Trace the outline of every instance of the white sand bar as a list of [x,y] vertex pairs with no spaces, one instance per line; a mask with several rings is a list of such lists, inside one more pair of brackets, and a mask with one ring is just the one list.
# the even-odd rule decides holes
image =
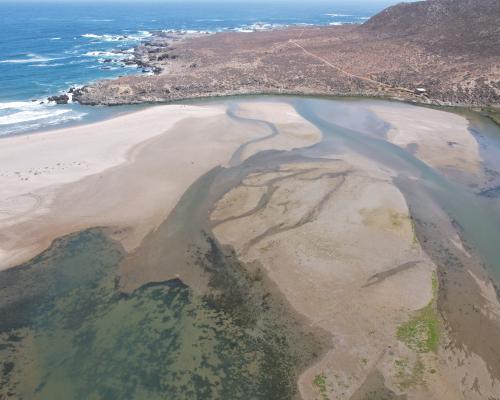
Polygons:
[[262,125],[247,124],[243,126],[226,116],[226,106],[220,104],[205,106],[170,105],[158,106],[97,123],[31,135],[3,138],[0,143],[0,269],[4,269],[23,261],[45,248],[58,236],[93,226],[116,226],[132,228],[121,240],[128,250],[134,248],[146,233],[161,223],[180,197],[193,181],[215,166],[226,163],[232,154],[242,143],[256,137],[269,135],[269,129]]

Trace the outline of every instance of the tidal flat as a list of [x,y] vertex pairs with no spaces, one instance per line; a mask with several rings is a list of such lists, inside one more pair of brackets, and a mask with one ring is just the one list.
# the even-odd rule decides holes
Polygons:
[[2,356],[1,398],[74,399],[234,399],[364,399],[368,398],[467,399],[495,398],[500,391],[499,353],[500,305],[495,287],[499,277],[500,207],[494,194],[496,167],[493,155],[500,131],[481,119],[398,103],[372,100],[257,96],[153,107],[107,121],[24,137],[6,138],[0,152],[1,178],[7,194],[1,200],[0,223],[0,352]]

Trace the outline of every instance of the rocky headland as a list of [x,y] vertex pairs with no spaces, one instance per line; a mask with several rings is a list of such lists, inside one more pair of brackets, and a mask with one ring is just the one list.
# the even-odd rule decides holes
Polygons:
[[153,74],[138,76],[129,76],[99,82],[74,90],[73,99],[81,104],[106,105],[160,102],[191,98],[246,94],[304,94],[346,96],[376,96],[431,104],[476,106],[497,108],[500,104],[500,3],[496,0],[430,0],[411,3],[403,3],[387,8],[362,25],[291,27],[284,29],[246,33],[230,32],[190,36],[159,32],[135,49],[133,62]]

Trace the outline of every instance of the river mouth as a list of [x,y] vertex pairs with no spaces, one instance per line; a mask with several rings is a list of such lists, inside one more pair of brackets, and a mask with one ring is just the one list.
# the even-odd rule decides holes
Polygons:
[[[218,226],[210,217],[222,197],[253,176],[284,173],[283,166],[300,165],[300,169],[283,177],[312,173],[317,163],[330,163],[347,149],[398,173],[392,179],[407,201],[419,241],[438,267],[440,283],[448,295],[440,297],[439,303],[452,330],[458,332],[455,345],[471,348],[494,366],[496,354],[489,356],[487,350],[495,340],[495,324],[487,328],[488,347],[471,340],[471,325],[486,320],[457,311],[460,287],[466,283],[467,269],[479,274],[483,263],[494,278],[497,274],[500,257],[495,238],[500,238],[497,204],[418,159],[410,149],[403,149],[386,141],[389,126],[355,101],[341,102],[314,99],[286,98],[272,100],[290,105],[305,119],[322,132],[321,141],[308,146],[284,150],[261,150],[246,158],[242,156],[248,148],[260,142],[252,140],[239,147],[225,167],[216,167],[197,179],[184,194],[162,224],[145,238],[137,249],[128,254],[115,240],[113,228],[94,228],[60,238],[47,250],[27,263],[1,273],[0,300],[0,347],[3,363],[1,393],[6,398],[95,398],[118,399],[194,398],[289,399],[299,396],[296,382],[300,373],[324,355],[331,345],[331,335],[319,326],[312,327],[307,317],[296,312],[261,264],[243,262],[237,250],[219,241],[213,230]],[[443,240],[458,231],[469,256]],[[275,139],[278,131],[272,123],[253,117],[253,122],[267,125],[271,131],[262,141]],[[343,173],[320,172],[312,179],[342,179]],[[257,204],[250,212],[259,213],[266,207],[274,192]],[[381,394],[395,393],[382,385]],[[281,232],[281,227],[265,233],[271,235]],[[306,225],[310,220],[300,220],[295,226]],[[376,384],[380,386],[379,372],[374,373]],[[229,107],[231,118],[246,119],[234,114]],[[279,184],[283,178],[276,178],[271,184]],[[236,108],[239,100],[231,100]]]

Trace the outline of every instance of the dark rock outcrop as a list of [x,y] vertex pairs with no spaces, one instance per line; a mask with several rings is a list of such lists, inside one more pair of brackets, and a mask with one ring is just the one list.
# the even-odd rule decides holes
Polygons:
[[67,94],[64,94],[60,95],[55,95],[50,97],[49,96],[47,100],[50,102],[54,102],[57,104],[67,104],[69,101],[69,97]]

